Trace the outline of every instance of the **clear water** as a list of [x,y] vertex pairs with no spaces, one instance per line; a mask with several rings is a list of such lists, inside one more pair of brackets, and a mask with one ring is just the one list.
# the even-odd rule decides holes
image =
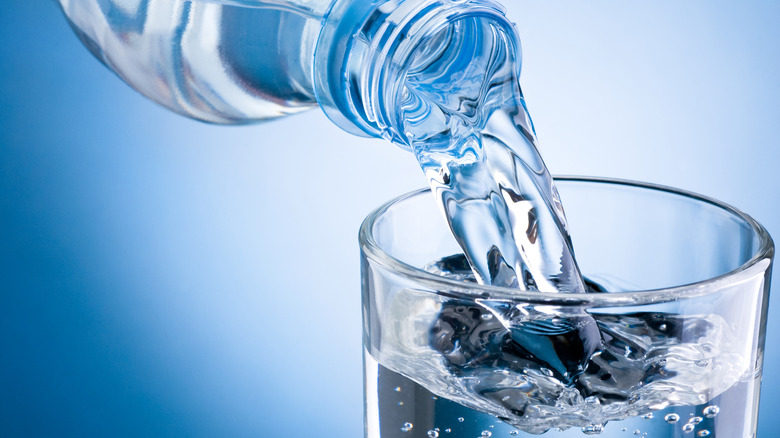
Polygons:
[[[504,421],[480,409],[475,409],[436,394],[412,380],[381,365],[368,352],[364,352],[366,372],[366,438],[483,438],[542,437],[557,438],[583,438],[588,435],[603,438],[755,438],[751,424],[756,413],[749,410],[758,396],[759,378],[742,381],[707,402],[636,412],[605,423],[592,422],[586,419],[557,423],[553,416],[548,423],[551,429],[541,432],[539,428],[527,432],[522,425],[514,427],[511,421]],[[593,407],[585,407],[585,412]],[[572,406],[573,417],[576,411]]]
[[[596,435],[607,437],[647,436],[651,437],[716,436],[723,438],[751,437],[761,373],[743,354],[743,340],[737,338],[723,317],[708,314],[686,316],[660,312],[638,312],[620,315],[603,311],[541,307],[486,300],[466,301],[441,297],[435,306],[430,296],[411,290],[402,290],[392,297],[385,319],[404,318],[404,324],[384,324],[378,345],[369,344],[365,352],[368,437],[424,437],[430,430],[442,436],[480,437],[484,431],[496,436],[526,436],[542,434],[553,437]],[[476,281],[462,254],[430,263],[428,271],[468,281]],[[592,293],[604,293],[597,284],[585,282]],[[408,421],[415,429],[399,430]],[[596,346],[586,344],[593,338],[599,339]]]
[[463,249],[480,283],[545,291],[585,292],[584,286],[574,256],[562,205],[550,175],[536,147],[536,138],[519,84],[519,50],[511,36],[496,30],[491,24],[473,20],[464,20],[442,31],[420,48],[408,74],[399,109],[407,139],[429,181],[456,238]]

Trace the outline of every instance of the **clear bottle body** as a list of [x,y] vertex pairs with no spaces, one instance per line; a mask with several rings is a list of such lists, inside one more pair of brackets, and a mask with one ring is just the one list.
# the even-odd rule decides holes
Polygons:
[[207,122],[227,124],[252,123],[296,113],[320,105],[336,124],[355,134],[389,138],[400,144],[405,143],[403,129],[397,120],[398,100],[413,60],[426,57],[415,52],[443,29],[467,15],[478,16],[492,10],[490,20],[504,21],[510,35],[512,25],[503,17],[501,8],[487,0],[64,0],[57,0],[77,35],[95,56],[127,83],[146,97],[182,115]]
[[333,0],[58,0],[62,9],[78,36],[94,55],[132,87],[150,99],[182,115],[212,123],[249,123],[291,114],[316,106],[311,77],[311,61],[323,18]]

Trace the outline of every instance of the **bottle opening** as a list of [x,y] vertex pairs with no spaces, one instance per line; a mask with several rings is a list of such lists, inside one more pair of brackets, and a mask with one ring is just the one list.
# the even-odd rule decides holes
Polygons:
[[[499,101],[498,93],[483,93],[491,84],[512,77],[515,82],[519,74],[520,58],[519,42],[512,24],[506,19],[500,6],[485,0],[457,2],[430,0],[407,0],[343,5],[335,4],[322,31],[315,56],[315,80],[318,100],[328,116],[338,125],[350,132],[385,138],[405,148],[412,148],[409,136],[431,140],[439,133],[448,129],[447,114],[462,114],[467,119],[479,119],[474,113],[487,96]],[[507,61],[501,65],[511,65],[512,73],[497,80],[493,69],[497,64],[497,57]]]

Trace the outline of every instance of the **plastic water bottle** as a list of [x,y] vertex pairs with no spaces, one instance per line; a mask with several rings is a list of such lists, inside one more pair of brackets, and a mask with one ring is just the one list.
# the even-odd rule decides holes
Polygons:
[[[461,57],[445,60],[453,65],[442,66],[436,57],[445,54],[447,44],[480,44],[485,32],[502,32],[509,41],[517,42],[516,35],[501,6],[488,0],[58,0],[77,35],[93,54],[127,83],[147,97],[180,114],[208,122],[230,124],[253,123],[298,112],[319,105],[336,124],[353,133],[399,140],[404,144],[403,125],[398,119],[397,104],[407,91],[409,73],[439,75],[442,68],[458,69],[470,60]],[[465,31],[474,33],[454,40],[451,34]]]
[[124,81],[149,98],[180,114],[212,123],[252,123],[286,115],[319,105],[333,122],[351,133],[384,138],[415,153],[456,237],[481,282],[536,290],[585,292],[572,250],[564,214],[551,178],[536,149],[534,131],[519,85],[520,47],[518,34],[500,5],[491,0],[57,0],[83,43]]
[[248,123],[279,117],[319,105],[333,122],[352,133],[384,138],[414,152],[457,238],[480,282],[535,290],[585,292],[573,254],[564,214],[551,178],[535,146],[535,135],[519,85],[520,47],[516,30],[501,6],[491,0],[58,0],[84,45],[124,80],[147,97],[183,115],[213,123]]

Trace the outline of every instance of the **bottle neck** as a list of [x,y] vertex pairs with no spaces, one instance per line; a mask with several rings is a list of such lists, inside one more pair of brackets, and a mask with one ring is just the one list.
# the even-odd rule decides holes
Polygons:
[[[359,135],[385,138],[403,146],[409,146],[416,132],[410,132],[409,120],[416,114],[425,117],[438,115],[437,111],[416,111],[414,107],[446,106],[447,97],[469,99],[458,83],[480,75],[488,80],[492,72],[478,69],[491,69],[491,63],[484,60],[497,50],[484,45],[503,45],[501,51],[510,55],[519,77],[520,57],[519,41],[514,26],[507,19],[501,6],[489,0],[351,0],[336,1],[325,19],[315,51],[313,72],[317,100],[330,119],[348,132]],[[414,94],[416,101],[410,103],[410,93]]]

